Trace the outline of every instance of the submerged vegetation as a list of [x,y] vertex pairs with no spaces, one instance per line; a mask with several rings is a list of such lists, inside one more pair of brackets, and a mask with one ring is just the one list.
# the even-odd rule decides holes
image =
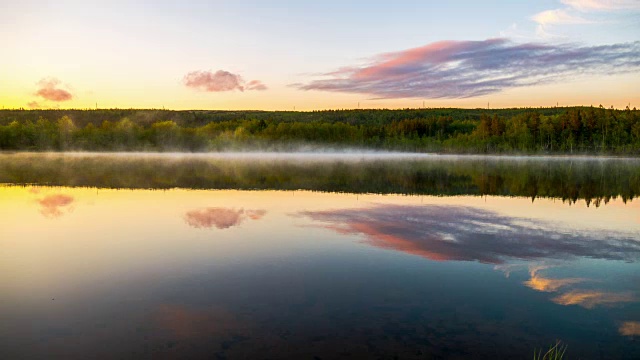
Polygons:
[[0,110],[0,150],[62,151],[71,150],[106,151],[188,151],[197,152],[244,149],[265,150],[291,150],[303,146],[360,148],[428,152],[473,153],[570,153],[619,154],[640,155],[640,111],[634,109],[616,110],[600,107],[587,107],[485,110],[479,109],[348,110],[304,112],[130,110]]
[[194,155],[178,156],[167,154],[113,156],[108,154],[80,154],[72,155],[56,154],[21,153],[17,154],[0,154],[0,183],[30,185],[140,189],[167,189],[174,188],[197,189],[286,190],[305,190],[329,192],[427,195],[487,195],[528,197],[534,201],[538,197],[560,199],[571,204],[583,199],[587,206],[598,206],[618,197],[625,202],[632,200],[640,194],[640,160],[610,159],[606,161],[584,159],[562,160],[557,159],[531,158],[437,157],[422,158],[412,157],[370,157],[364,160],[357,156],[349,157],[313,156],[292,158],[282,157]]

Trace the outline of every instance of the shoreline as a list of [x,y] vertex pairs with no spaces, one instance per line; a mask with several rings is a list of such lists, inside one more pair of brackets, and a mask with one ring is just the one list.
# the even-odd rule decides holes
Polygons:
[[253,150],[243,151],[191,152],[169,151],[165,152],[151,151],[111,151],[107,152],[85,151],[14,151],[0,150],[0,156],[13,155],[27,155],[82,157],[117,157],[158,158],[173,159],[177,158],[246,159],[259,159],[284,160],[288,159],[329,160],[335,159],[366,160],[390,160],[394,159],[415,160],[525,160],[552,161],[573,160],[586,161],[619,160],[628,161],[640,161],[640,157],[633,157],[624,155],[618,156],[614,155],[554,154],[541,155],[537,154],[526,155],[512,154],[488,154],[440,153],[364,150],[360,149],[344,150],[327,149],[316,151],[257,151]]

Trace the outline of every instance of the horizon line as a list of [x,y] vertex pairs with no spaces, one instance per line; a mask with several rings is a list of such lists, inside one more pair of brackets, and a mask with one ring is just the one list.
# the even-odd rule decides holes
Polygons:
[[2,107],[1,111],[89,111],[112,110],[153,111],[168,111],[172,112],[195,111],[243,112],[286,112],[305,113],[314,112],[337,111],[395,111],[418,110],[486,110],[490,111],[495,110],[501,110],[544,109],[582,108],[598,108],[618,110],[622,111],[627,109],[638,111],[634,105],[633,109],[630,104],[622,108],[611,105],[607,107],[601,104],[595,105],[591,104],[589,105],[543,106],[500,107],[491,108],[477,107],[419,107],[387,108],[383,107],[377,108],[352,108],[301,110],[273,110],[251,109],[176,109],[161,107],[163,108],[122,108],[118,107],[104,108],[59,108],[37,109],[28,109],[23,107],[15,108],[8,108]]

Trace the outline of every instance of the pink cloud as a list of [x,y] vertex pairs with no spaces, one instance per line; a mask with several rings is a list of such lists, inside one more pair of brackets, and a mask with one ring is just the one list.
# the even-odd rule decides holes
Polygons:
[[183,81],[184,85],[190,88],[210,92],[220,92],[240,90],[241,92],[247,90],[249,91],[254,90],[266,90],[267,88],[260,80],[253,80],[245,84],[245,82],[240,75],[231,73],[223,70],[219,70],[214,73],[210,71],[196,71],[190,72],[184,76]]
[[69,209],[70,205],[74,202],[74,198],[70,196],[62,194],[57,194],[53,195],[49,195],[37,201],[41,207],[40,212],[46,217],[54,218],[62,215],[64,209]]
[[260,81],[258,80],[253,80],[246,84],[246,89],[249,90],[263,91],[268,89],[267,86]]
[[247,219],[255,220],[259,220],[266,214],[266,210],[250,210],[223,208],[206,208],[189,211],[185,214],[185,221],[191,226],[197,228],[210,228],[215,227],[219,229],[225,229],[239,225]]
[[66,90],[58,88],[60,81],[54,78],[49,79],[43,79],[38,82],[39,88],[35,94],[47,100],[54,101],[58,102],[71,100],[74,96]]
[[377,63],[360,69],[356,69],[353,77],[365,79],[383,79],[387,76],[399,76],[412,71],[413,66],[422,63],[440,64],[452,61],[454,56],[458,53],[466,51],[473,51],[488,45],[489,46],[501,43],[504,40],[498,39],[491,39],[483,42],[469,42],[443,41],[437,42],[424,46],[395,53],[389,53],[381,55],[377,57]]
[[640,67],[640,42],[587,47],[571,44],[515,43],[503,38],[480,41],[442,41],[411,49],[377,55],[365,64],[341,67],[337,70],[323,74],[323,78],[300,84],[290,85],[299,89],[363,94],[378,98],[462,98],[475,97],[498,92],[511,88],[531,86],[559,81],[578,74],[610,74],[637,71]]

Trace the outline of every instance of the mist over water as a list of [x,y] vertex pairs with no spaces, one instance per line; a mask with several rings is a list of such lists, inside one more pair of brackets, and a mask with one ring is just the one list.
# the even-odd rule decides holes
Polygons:
[[415,159],[453,160],[497,160],[520,161],[573,161],[577,162],[586,161],[594,162],[603,161],[624,161],[632,163],[640,163],[640,158],[636,157],[615,156],[567,155],[496,155],[462,154],[431,153],[417,152],[372,150],[353,148],[333,148],[301,147],[291,151],[257,151],[252,149],[211,152],[138,152],[134,151],[120,152],[90,152],[86,151],[46,152],[0,152],[0,155],[29,156],[37,155],[44,157],[91,157],[114,158],[161,158],[174,159],[178,158],[185,159],[216,159],[287,160],[291,159],[300,160],[351,160],[404,159],[408,160]]
[[439,195],[488,195],[554,198],[572,203],[581,200],[599,205],[617,197],[629,202],[640,194],[640,159],[564,157],[471,156],[382,152],[328,152],[264,153],[242,152],[186,154],[180,153],[33,153],[0,154],[0,182],[11,184],[31,184],[106,188],[157,189],[179,188],[196,189],[302,190],[329,192]]

